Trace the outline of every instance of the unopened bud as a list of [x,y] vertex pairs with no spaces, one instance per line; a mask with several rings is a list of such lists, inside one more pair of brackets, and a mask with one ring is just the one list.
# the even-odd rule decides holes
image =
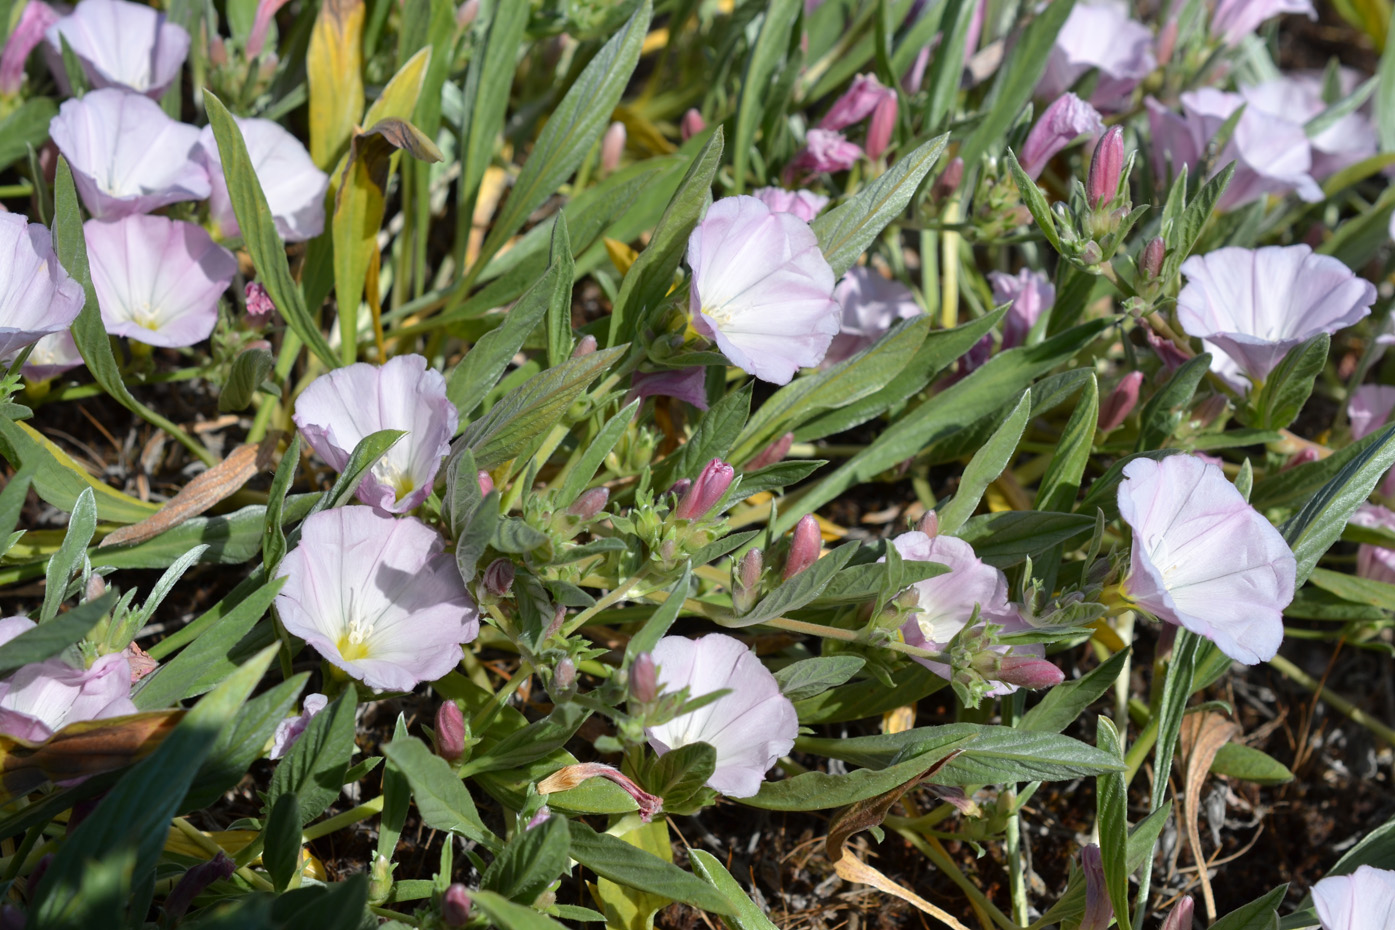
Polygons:
[[1193,925],[1194,901],[1190,896],[1184,896],[1175,904],[1164,921],[1161,930],[1191,930]]
[[759,596],[763,569],[763,556],[760,549],[754,548],[745,553],[734,567],[732,593],[733,607],[737,614],[744,614],[752,608]]
[[1317,461],[1319,457],[1319,453],[1317,448],[1313,446],[1306,446],[1293,455],[1281,468],[1280,471],[1286,471],[1301,465]]
[[1085,913],[1079,925],[1079,930],[1105,930],[1113,919],[1114,914],[1107,889],[1100,848],[1092,843],[1081,850],[1081,865],[1085,876],[1086,890]]
[[575,683],[577,674],[577,670],[572,658],[564,657],[554,667],[553,680],[557,689],[564,692],[570,690]]
[[1179,22],[1177,17],[1172,17],[1163,25],[1159,31],[1155,47],[1155,55],[1158,65],[1164,65],[1168,63],[1176,46],[1179,30]]
[[85,597],[86,601],[93,601],[99,599],[106,593],[107,587],[104,579],[101,575],[93,573],[89,578],[86,586]]
[[394,866],[386,856],[377,853],[374,858],[370,871],[368,902],[372,905],[379,906],[386,902],[392,891]]
[[1087,199],[1091,207],[1097,210],[1114,200],[1120,183],[1125,158],[1122,126],[1115,126],[1108,130],[1096,145],[1087,176]]
[[597,487],[586,491],[568,508],[567,513],[584,521],[591,520],[603,511],[608,502],[609,494],[609,489],[605,487]]
[[816,518],[811,514],[807,514],[799,520],[794,529],[789,553],[783,572],[783,578],[787,580],[805,570],[817,561],[822,547],[822,538]]
[[705,122],[699,111],[695,108],[691,108],[682,115],[680,123],[680,132],[682,140],[686,141],[701,132],[706,128]]
[[566,617],[566,608],[562,605],[556,605],[553,612],[554,614],[553,618],[546,630],[543,639],[544,642],[560,632]]
[[1143,275],[1148,278],[1156,278],[1161,274],[1165,255],[1165,243],[1161,237],[1154,237],[1145,246],[1140,256],[1139,267]]
[[477,476],[480,492],[482,496],[486,496],[495,489],[494,481],[487,471],[480,470]]
[[1029,656],[1008,655],[1002,659],[998,669],[991,677],[1000,682],[1034,690],[1049,688],[1059,684],[1064,680],[1064,675],[1056,665],[1046,660]]
[[219,68],[225,66],[228,62],[229,58],[224,40],[219,36],[214,35],[209,41],[208,46],[208,63],[215,68]]
[[610,124],[602,138],[600,160],[600,167],[603,174],[609,174],[618,168],[624,149],[626,141],[626,130],[624,124],[617,121]]
[[482,583],[486,592],[495,599],[504,598],[510,594],[516,577],[516,570],[513,562],[505,558],[499,558],[490,563],[483,575]]
[[1142,371],[1133,371],[1126,375],[1104,400],[1100,407],[1098,417],[1098,429],[1104,432],[1111,431],[1121,425],[1137,404],[1141,385],[1144,378]]
[[794,436],[793,432],[786,432],[772,442],[745,465],[744,471],[753,471],[781,462],[793,444]]
[[[193,900],[213,882],[230,877],[235,870],[235,863],[221,849],[212,860],[190,868],[181,878],[166,900],[165,907],[167,917],[172,920],[176,920],[184,914]],[[32,896],[37,881],[31,874],[30,892]]]
[[480,4],[480,0],[467,0],[458,9],[456,13],[456,23],[458,28],[462,30],[467,28],[472,25],[478,16]]
[[269,314],[275,310],[275,306],[266,289],[262,284],[254,281],[247,284],[244,291],[246,310],[249,316],[259,318]]
[[937,512],[933,510],[929,510],[920,518],[916,525],[916,530],[931,538],[937,537],[939,531],[938,522],[938,516]]
[[651,654],[646,652],[639,655],[634,659],[629,671],[629,691],[632,699],[641,704],[650,704],[658,698],[657,670]]
[[1103,253],[1101,247],[1093,240],[1086,243],[1082,249],[1080,255],[1081,261],[1087,266],[1094,266],[1099,264],[1103,259]]
[[1225,396],[1216,393],[1200,403],[1192,413],[1191,420],[1196,428],[1203,429],[1211,425],[1227,411],[1228,402]]
[[464,927],[469,920],[472,908],[472,900],[466,887],[460,883],[453,883],[447,889],[442,897],[441,908],[441,915],[444,923],[450,927]]
[[548,821],[551,817],[551,813],[550,809],[547,805],[543,805],[532,817],[525,826],[525,830],[531,830],[539,826]]
[[879,101],[873,111],[868,126],[864,148],[868,157],[875,161],[884,153],[888,146],[895,128],[898,112],[898,95],[893,91],[885,94]]
[[465,723],[461,709],[454,700],[446,700],[438,708],[435,719],[435,737],[437,753],[448,762],[454,763],[460,759],[464,752],[465,744]]
[[717,505],[732,483],[735,473],[733,467],[719,459],[714,458],[708,463],[689,489],[684,493],[674,511],[674,518],[681,520],[696,520],[707,516]]
[[573,350],[571,358],[580,358],[592,354],[597,351],[598,344],[595,336],[588,334],[580,339]]
[[947,198],[958,190],[963,180],[964,170],[964,160],[957,156],[950,161],[933,186],[932,193],[933,199],[938,202]]

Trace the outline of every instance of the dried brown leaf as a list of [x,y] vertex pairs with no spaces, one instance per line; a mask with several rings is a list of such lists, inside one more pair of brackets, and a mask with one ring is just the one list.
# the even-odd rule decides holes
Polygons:
[[1185,776],[1186,783],[1182,811],[1182,824],[1192,855],[1197,866],[1209,923],[1216,920],[1215,902],[1207,871],[1207,865],[1201,846],[1198,824],[1202,788],[1216,753],[1240,731],[1238,725],[1217,713],[1206,712],[1184,716],[1181,733],[1182,748],[1186,759]]

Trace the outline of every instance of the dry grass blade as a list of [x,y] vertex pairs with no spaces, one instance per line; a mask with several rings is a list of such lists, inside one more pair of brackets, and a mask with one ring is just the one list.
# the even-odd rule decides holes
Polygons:
[[99,544],[99,548],[114,545],[139,543],[152,538],[207,510],[239,490],[255,475],[269,466],[276,441],[267,438],[260,445],[240,445],[221,462],[195,477],[156,513],[137,523],[112,531]]
[[1217,752],[1239,732],[1239,727],[1219,714],[1207,712],[1184,717],[1181,734],[1183,751],[1186,757],[1185,780],[1186,784],[1182,810],[1183,828],[1197,868],[1209,922],[1216,920],[1216,906],[1207,871],[1207,863],[1202,851],[1198,828],[1199,810],[1202,786]]

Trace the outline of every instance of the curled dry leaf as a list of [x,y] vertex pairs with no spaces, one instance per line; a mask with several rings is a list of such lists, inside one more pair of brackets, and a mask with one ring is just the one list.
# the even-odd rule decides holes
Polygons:
[[1182,810],[1182,825],[1198,871],[1209,922],[1216,920],[1216,907],[1198,832],[1199,809],[1204,781],[1217,752],[1239,732],[1238,725],[1214,712],[1187,715],[1183,721],[1181,735],[1183,750],[1187,761],[1185,772],[1186,786]]

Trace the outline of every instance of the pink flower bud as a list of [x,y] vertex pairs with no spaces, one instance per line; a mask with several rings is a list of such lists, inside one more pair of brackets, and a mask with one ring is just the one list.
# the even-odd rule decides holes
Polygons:
[[928,45],[920,50],[902,80],[902,86],[907,94],[915,95],[919,93],[923,85],[923,80],[931,55],[932,48]]
[[550,809],[547,805],[543,805],[532,817],[525,826],[525,830],[530,830],[539,826],[548,821],[551,817],[551,813]]
[[103,596],[108,588],[103,577],[94,573],[89,579],[86,587],[85,598],[88,601],[93,601],[98,599]]
[[1103,433],[1118,428],[1124,421],[1137,404],[1141,385],[1144,379],[1142,371],[1133,371],[1126,375],[1104,400],[1100,407],[1098,418],[1098,427]]
[[[194,899],[214,881],[225,879],[231,876],[235,870],[235,863],[221,849],[212,860],[193,867],[186,871],[166,900],[165,907],[167,917],[172,920],[176,920],[184,914]],[[31,875],[30,885],[31,895],[37,880]]]
[[472,900],[465,886],[460,883],[453,883],[447,889],[442,897],[441,908],[441,915],[444,923],[450,927],[461,927],[466,925],[470,918],[472,907]]
[[705,517],[717,505],[732,483],[735,473],[733,467],[719,459],[714,458],[704,468],[700,475],[683,495],[674,511],[675,518],[681,520],[696,520]]
[[1108,130],[1096,145],[1087,176],[1087,200],[1095,210],[1115,200],[1124,165],[1123,127],[1115,126]]
[[932,539],[938,535],[938,516],[937,512],[933,510],[929,510],[920,518],[916,525],[915,530]]
[[497,558],[485,570],[482,582],[486,592],[496,599],[508,596],[511,592],[516,575],[515,566],[511,560],[504,558]]
[[964,160],[956,155],[947,165],[939,177],[934,183],[932,190],[932,197],[937,202],[944,200],[956,191],[962,183],[964,171]]
[[631,698],[641,704],[647,704],[656,700],[658,695],[657,672],[651,654],[646,652],[637,656],[630,667],[629,674],[629,689]]
[[1319,456],[1318,449],[1312,446],[1308,446],[1301,449],[1296,453],[1281,467],[1280,471],[1286,471],[1301,465],[1310,463],[1318,460]]
[[1228,406],[1228,401],[1223,395],[1217,394],[1209,397],[1197,406],[1191,416],[1191,420],[1197,428],[1201,429],[1209,426],[1225,413]]
[[580,358],[594,353],[597,349],[598,344],[595,336],[589,334],[582,337],[578,342],[572,353],[572,358]]
[[480,470],[477,476],[481,495],[486,496],[495,489],[494,481],[487,471]]
[[264,47],[267,34],[278,10],[286,4],[289,0],[259,0],[255,11],[253,27],[249,33],[245,49],[248,60],[255,60],[261,53]]
[[1139,266],[1141,272],[1148,278],[1156,278],[1161,274],[1165,255],[1165,243],[1161,237],[1155,237],[1146,244],[1140,257]]
[[1081,863],[1086,883],[1086,898],[1085,913],[1079,925],[1079,930],[1105,930],[1114,918],[1113,909],[1108,895],[1100,848],[1092,843],[1081,850]]
[[576,681],[577,670],[574,661],[568,657],[564,657],[555,666],[553,677],[554,684],[558,690],[564,692],[569,691]]
[[567,614],[565,606],[561,605],[555,605],[553,611],[554,615],[552,620],[546,630],[543,639],[544,642],[549,639],[560,631],[563,625]]
[[1158,65],[1163,66],[1167,64],[1171,57],[1177,43],[1179,28],[1178,18],[1174,17],[1163,24],[1159,31],[1155,46],[1155,57]]
[[478,16],[480,4],[479,0],[467,0],[458,9],[456,13],[456,22],[458,29],[464,30],[471,26]]
[[705,121],[698,110],[690,107],[683,115],[680,122],[680,130],[681,138],[685,141],[702,132],[706,127]]
[[743,614],[749,611],[759,597],[763,570],[763,555],[760,549],[754,548],[744,554],[734,568],[732,593],[733,607],[737,614]]
[[567,513],[584,521],[591,520],[603,511],[608,502],[609,494],[609,489],[605,487],[596,487],[588,490],[579,496],[575,502],[568,508]]
[[789,553],[783,572],[783,578],[787,580],[808,568],[817,561],[822,547],[822,539],[816,518],[812,514],[807,514],[799,520],[794,529]]
[[884,153],[890,142],[897,121],[898,109],[898,99],[894,91],[884,96],[877,104],[871,116],[865,141],[865,149],[869,159],[876,160]]
[[602,138],[600,160],[600,169],[603,174],[609,174],[618,168],[624,149],[626,141],[626,130],[624,124],[617,121],[610,124]]
[[1191,930],[1193,924],[1194,900],[1189,896],[1183,896],[1174,906],[1164,921],[1161,930]]
[[773,441],[763,450],[748,462],[744,468],[745,471],[754,471],[782,461],[792,445],[794,438],[793,432],[787,432]]
[[1057,666],[1046,660],[1028,656],[1009,655],[1003,658],[997,672],[992,676],[995,680],[1033,690],[1049,688],[1061,683],[1064,679],[1064,675]]
[[453,763],[459,760],[464,753],[465,743],[465,723],[461,709],[453,700],[446,700],[438,708],[435,719],[435,737],[437,753],[447,761]]
[[248,282],[244,292],[247,315],[257,318],[265,316],[275,310],[275,306],[264,286],[257,282]]
[[209,41],[208,56],[209,64],[216,68],[220,68],[227,65],[229,58],[225,41],[219,36],[214,35]]
[[655,814],[662,811],[662,798],[645,792],[629,778],[613,767],[600,763],[582,763],[563,767],[538,783],[538,792],[544,795],[573,788],[593,777],[603,777],[622,787],[637,803],[641,819],[645,823],[650,822]]

